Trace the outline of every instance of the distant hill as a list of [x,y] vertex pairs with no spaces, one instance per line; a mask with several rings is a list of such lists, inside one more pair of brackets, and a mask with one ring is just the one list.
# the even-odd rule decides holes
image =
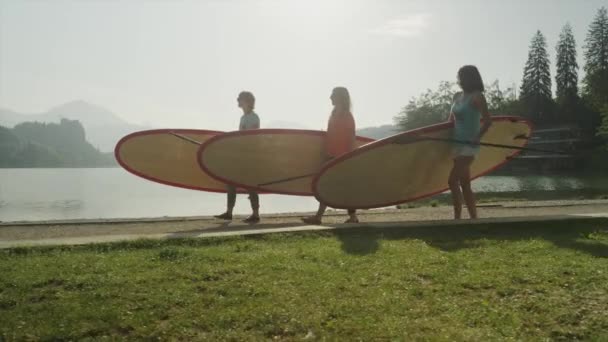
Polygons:
[[59,123],[51,123],[29,122],[17,124],[13,129],[0,126],[0,167],[8,168],[33,167],[97,167],[116,166],[112,153],[102,153],[85,140],[85,130],[81,123],[75,120],[61,119]]
[[388,124],[389,125],[385,125],[374,127],[368,127],[357,130],[357,135],[370,138],[377,139],[385,138],[398,133],[401,131],[396,125],[392,125]]
[[271,128],[290,129],[298,129],[305,130],[312,129],[302,124],[301,124],[289,121],[284,121],[276,120],[268,123],[269,124],[264,124],[264,122],[262,122],[262,128]]
[[[388,124],[384,125],[375,127],[368,127],[362,128],[357,130],[357,135],[371,138],[375,139],[379,139],[387,137],[396,134],[400,132],[398,126]],[[272,121],[267,125],[263,125],[263,128],[273,128],[296,129],[310,129],[312,128],[294,122],[286,121]]]
[[106,152],[112,151],[119,139],[125,135],[133,132],[150,128],[143,126],[131,124],[123,120],[109,110],[97,105],[91,104],[84,101],[75,101],[57,106],[44,113],[34,114],[28,114],[18,113],[14,111],[0,108],[0,125],[11,128],[20,123],[28,122],[58,123],[63,119],[77,120],[81,123],[86,132],[86,140],[101,151]]
[[[94,147],[103,152],[111,152],[120,138],[132,132],[153,128],[151,127],[131,124],[125,121],[109,110],[101,106],[82,101],[73,101],[52,108],[45,113],[29,114],[20,113],[7,109],[0,108],[0,125],[11,128],[21,123],[27,122],[60,123],[62,119],[76,120],[81,123],[86,133],[85,139]],[[378,139],[390,136],[399,132],[398,127],[390,124],[376,127],[368,127],[357,130],[357,135]],[[262,123],[262,128],[309,129],[325,129],[323,128],[312,128],[296,122],[276,120],[268,123]]]

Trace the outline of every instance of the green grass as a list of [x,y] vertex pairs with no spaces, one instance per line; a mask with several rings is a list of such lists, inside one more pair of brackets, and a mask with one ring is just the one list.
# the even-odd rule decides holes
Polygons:
[[0,340],[101,340],[105,339],[255,340],[274,339],[287,340],[316,339],[367,340],[390,339],[415,340],[518,340],[561,339],[607,340],[608,334],[608,220],[582,220],[568,223],[538,223],[371,230],[359,229],[329,233],[275,234],[265,236],[133,242],[70,247],[22,248],[0,251]]

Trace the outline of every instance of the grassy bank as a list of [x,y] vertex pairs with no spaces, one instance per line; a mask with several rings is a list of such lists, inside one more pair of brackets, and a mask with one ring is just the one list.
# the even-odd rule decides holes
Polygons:
[[381,339],[392,338],[452,340],[541,339],[608,339],[608,220],[582,220],[568,223],[539,223],[374,230],[359,229],[334,233],[277,234],[254,237],[238,237],[190,240],[148,241],[55,248],[19,248],[0,252],[0,337],[7,339],[99,339],[105,336],[116,339],[273,339]]

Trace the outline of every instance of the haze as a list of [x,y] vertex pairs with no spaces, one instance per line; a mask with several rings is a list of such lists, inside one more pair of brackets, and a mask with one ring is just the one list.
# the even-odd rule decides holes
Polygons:
[[549,53],[553,65],[557,38],[566,21],[572,24],[577,42],[579,65],[583,65],[582,47],[589,24],[605,0],[567,1],[379,1],[341,0],[273,1],[269,0],[179,1],[24,1],[0,0],[0,107],[22,112],[37,113],[69,101],[82,100],[104,106],[128,122],[159,127],[178,127],[232,130],[237,127],[239,112],[235,100],[239,90],[252,90],[258,99],[257,110],[262,119],[262,125],[279,121],[314,129],[324,129],[331,106],[328,97],[333,86],[342,85],[350,88],[358,127],[375,126],[392,122],[393,117],[409,99],[442,80],[454,80],[457,69],[464,64],[477,64],[487,84],[498,78],[503,86],[519,85],[531,37],[539,28],[548,39]]

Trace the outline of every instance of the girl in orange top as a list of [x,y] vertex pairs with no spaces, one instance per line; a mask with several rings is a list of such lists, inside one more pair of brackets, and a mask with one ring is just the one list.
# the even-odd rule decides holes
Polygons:
[[[341,87],[334,88],[330,97],[334,108],[329,119],[326,136],[325,147],[326,162],[354,149],[355,145],[355,122],[351,111],[351,104],[349,92],[346,88]],[[322,217],[327,207],[324,203],[320,203],[316,215],[310,217],[302,218],[303,222],[309,224],[321,224]],[[359,223],[355,210],[348,210],[349,218],[345,223]]]

